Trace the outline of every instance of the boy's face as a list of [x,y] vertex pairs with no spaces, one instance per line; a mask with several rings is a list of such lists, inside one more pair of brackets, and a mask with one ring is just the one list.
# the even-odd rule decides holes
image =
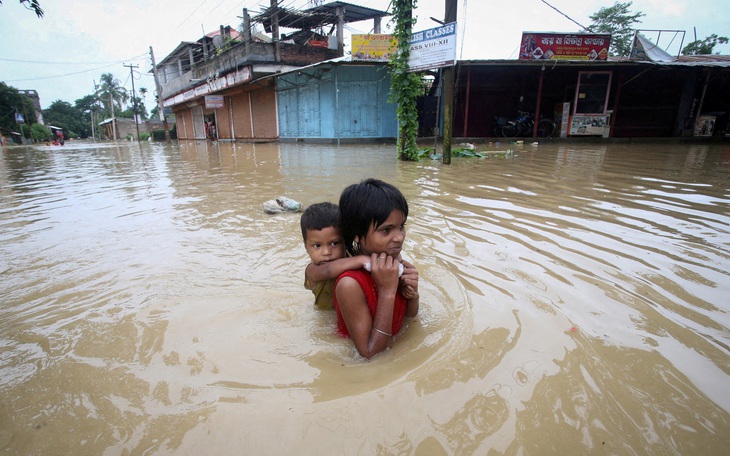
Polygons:
[[317,265],[345,257],[345,251],[340,234],[339,229],[334,227],[327,227],[321,230],[307,230],[307,236],[305,244],[305,248],[313,263]]

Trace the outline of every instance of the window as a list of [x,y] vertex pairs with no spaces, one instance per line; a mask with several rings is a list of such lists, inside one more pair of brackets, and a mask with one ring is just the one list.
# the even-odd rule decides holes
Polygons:
[[574,114],[585,114],[602,115],[606,113],[611,83],[612,72],[579,72],[578,87],[577,85],[574,106]]

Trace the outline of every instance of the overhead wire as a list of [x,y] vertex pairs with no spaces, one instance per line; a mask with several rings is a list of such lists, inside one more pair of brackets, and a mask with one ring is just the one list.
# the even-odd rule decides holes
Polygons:
[[89,69],[86,70],[58,75],[47,76],[30,78],[17,79],[9,80],[5,80],[5,82],[21,82],[43,80],[59,78],[92,72],[118,65],[127,61],[134,61],[131,59],[127,60],[119,61],[106,65]]

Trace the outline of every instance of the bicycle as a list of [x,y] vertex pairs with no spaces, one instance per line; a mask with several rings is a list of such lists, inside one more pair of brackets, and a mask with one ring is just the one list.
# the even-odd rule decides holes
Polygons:
[[[518,111],[519,115],[516,119],[510,121],[507,117],[497,116],[494,119],[494,130],[495,136],[510,137],[532,137],[535,125],[534,118],[530,112]],[[552,136],[555,128],[555,123],[548,119],[540,119],[537,124],[537,137],[544,138]]]

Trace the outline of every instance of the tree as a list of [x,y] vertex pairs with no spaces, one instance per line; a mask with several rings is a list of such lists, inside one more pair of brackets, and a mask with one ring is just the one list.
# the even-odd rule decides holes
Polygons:
[[[115,111],[120,112],[123,110],[123,103],[127,103],[129,96],[125,88],[121,86],[120,81],[114,77],[112,73],[106,73],[101,75],[100,83],[101,83],[96,93],[97,95],[108,108],[110,113]],[[111,100],[113,100],[113,109]]]
[[32,138],[34,142],[38,142],[42,141],[47,140],[51,137],[51,131],[45,126],[37,123],[32,125],[30,133]]
[[43,111],[44,118],[48,124],[62,128],[67,136],[78,136],[87,137],[90,127],[88,123],[84,121],[84,115],[81,111],[67,102],[59,100],[55,100],[48,108]]
[[[84,96],[80,99],[75,100],[75,107],[83,116],[82,121],[86,130],[86,125],[90,126],[92,121],[97,125],[104,117],[104,110],[100,105],[98,97],[94,94]],[[85,131],[81,133],[82,137],[86,137]],[[93,120],[92,117],[92,112],[93,114]]]
[[711,34],[703,40],[696,40],[686,45],[682,50],[682,55],[710,55],[717,44],[727,44],[729,40],[728,37],[720,37],[716,34]]
[[[142,101],[141,97],[132,97],[131,101],[132,107],[125,110],[118,114],[119,117],[134,118],[134,115],[139,114],[141,120],[143,121],[148,119],[148,115],[146,107]],[[135,105],[136,107],[136,113],[135,112]]]
[[624,3],[616,2],[610,7],[603,7],[596,13],[589,17],[594,22],[586,28],[593,33],[611,33],[612,37],[608,55],[615,56],[623,56],[628,57],[630,54],[634,32],[633,25],[641,22],[640,18],[646,15],[641,12],[632,14],[629,10],[632,4],[632,1]]
[[[19,3],[23,5],[27,9],[34,11],[39,18],[43,18],[44,12],[39,3],[38,0],[19,0]],[[2,0],[0,0],[0,5],[2,5]]]
[[[24,122],[30,126],[36,122],[35,109],[31,100],[27,97],[19,93],[18,89],[7,85],[4,82],[0,82],[0,128],[4,135],[9,135],[11,132],[20,130],[16,121],[16,113],[22,115]],[[23,131],[21,127],[21,133],[30,132],[27,129]]]

